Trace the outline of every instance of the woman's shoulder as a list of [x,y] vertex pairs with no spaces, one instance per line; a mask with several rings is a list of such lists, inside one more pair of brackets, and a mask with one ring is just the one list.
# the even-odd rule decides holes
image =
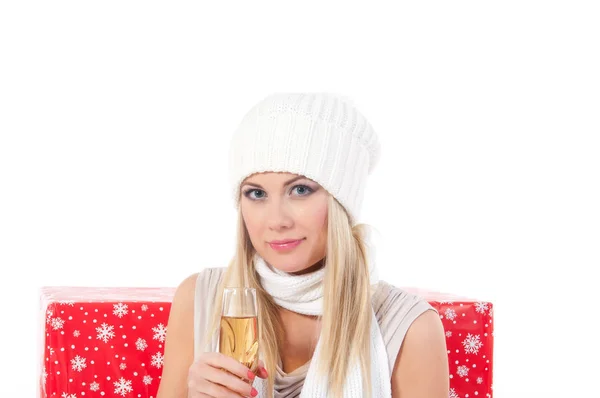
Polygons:
[[423,297],[405,288],[399,287],[385,281],[381,280],[376,285],[372,298],[372,303],[374,312],[381,331],[388,355],[390,370],[394,366],[399,350],[410,327],[419,316],[430,310],[437,312],[435,308]]
[[191,274],[184,278],[179,284],[176,289],[175,294],[176,298],[183,297],[192,297],[194,293],[199,291],[203,292],[217,286],[226,268],[227,267],[213,267],[211,268],[205,268],[197,272]]
[[227,267],[207,267],[195,274],[196,284],[197,287],[196,290],[199,288],[208,289],[215,289],[221,280]]
[[380,280],[376,285],[372,299],[374,310],[382,314],[392,310],[404,312],[405,311],[409,311],[415,307],[435,310],[424,297],[410,289],[400,287],[383,280]]

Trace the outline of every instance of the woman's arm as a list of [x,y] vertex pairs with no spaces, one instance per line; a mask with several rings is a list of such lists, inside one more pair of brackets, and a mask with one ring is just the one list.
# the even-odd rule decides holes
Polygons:
[[435,311],[428,310],[415,319],[407,331],[395,363],[392,375],[392,398],[448,398],[449,386],[449,372],[448,357],[444,330],[441,320]]
[[173,298],[169,316],[165,344],[163,370],[159,387],[157,398],[186,398],[188,390],[187,383],[189,369],[193,362],[194,348],[194,330],[193,319],[195,286],[198,272],[184,279],[177,288]]

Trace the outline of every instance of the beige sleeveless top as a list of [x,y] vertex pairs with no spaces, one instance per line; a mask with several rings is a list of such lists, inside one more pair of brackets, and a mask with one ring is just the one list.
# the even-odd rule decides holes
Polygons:
[[[391,374],[400,348],[407,330],[411,324],[419,315],[428,310],[436,311],[426,300],[419,296],[380,280],[372,296],[372,305],[381,331],[388,356],[389,369]],[[196,360],[200,353],[217,351],[217,334],[207,346],[202,347],[206,331],[209,327],[211,313],[219,284],[225,268],[207,268],[201,271],[197,277],[195,293],[194,324],[194,356]],[[276,369],[275,386],[275,398],[290,398],[299,397],[301,392],[310,361],[290,373],[286,373],[282,370],[280,361]]]

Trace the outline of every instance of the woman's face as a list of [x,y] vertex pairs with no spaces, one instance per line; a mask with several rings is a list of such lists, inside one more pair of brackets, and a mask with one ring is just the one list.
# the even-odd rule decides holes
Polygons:
[[252,243],[259,255],[268,263],[279,270],[290,273],[310,272],[310,268],[325,257],[327,241],[328,192],[312,180],[296,174],[275,172],[253,174],[242,182],[240,204],[243,218]]

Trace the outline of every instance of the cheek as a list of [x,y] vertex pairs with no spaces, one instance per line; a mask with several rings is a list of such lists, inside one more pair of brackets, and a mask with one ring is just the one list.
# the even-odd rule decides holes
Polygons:
[[319,242],[318,246],[322,246],[326,244],[327,234],[327,221],[328,211],[326,202],[322,202],[312,206],[306,209],[301,218],[303,226],[308,230],[312,230],[312,235],[316,237]]
[[257,218],[257,212],[247,211],[242,207],[242,215],[246,228],[251,239],[254,244],[256,237],[260,232],[260,227],[261,223],[258,216]]

